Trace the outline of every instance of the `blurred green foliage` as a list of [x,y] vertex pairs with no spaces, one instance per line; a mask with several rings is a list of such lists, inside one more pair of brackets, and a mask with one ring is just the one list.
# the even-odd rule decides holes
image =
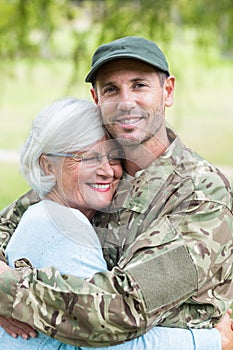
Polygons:
[[[170,42],[176,36],[188,28],[194,30],[196,34],[194,40],[198,45],[206,47],[215,43],[221,53],[225,55],[233,55],[233,11],[232,0],[198,0],[191,2],[187,0],[95,0],[80,1],[56,0],[0,0],[0,57],[5,58],[21,56],[40,56],[45,57],[70,55],[75,59],[89,57],[90,44],[95,47],[99,44],[121,36],[134,34],[144,36],[156,41]],[[74,39],[68,53],[62,45],[54,47],[55,39],[61,29],[65,28]]]

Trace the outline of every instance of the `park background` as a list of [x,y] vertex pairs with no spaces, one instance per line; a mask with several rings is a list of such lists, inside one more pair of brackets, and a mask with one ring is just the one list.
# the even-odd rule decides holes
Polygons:
[[31,122],[43,107],[60,97],[70,95],[80,98],[92,99],[89,93],[90,86],[83,81],[89,69],[92,54],[98,45],[123,36],[132,35],[142,36],[155,41],[167,55],[171,73],[177,77],[174,107],[167,109],[167,119],[180,135],[184,142],[210,161],[220,167],[233,180],[233,82],[233,0],[141,0],[86,0],[81,1],[55,0],[0,0],[0,124],[0,210],[29,188],[19,172],[18,154],[31,126]]

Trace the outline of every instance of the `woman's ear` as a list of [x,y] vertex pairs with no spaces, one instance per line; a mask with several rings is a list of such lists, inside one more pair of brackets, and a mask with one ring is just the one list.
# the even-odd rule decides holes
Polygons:
[[42,154],[40,157],[39,162],[40,166],[44,172],[44,174],[49,176],[50,175],[54,175],[54,165],[50,160],[45,154]]

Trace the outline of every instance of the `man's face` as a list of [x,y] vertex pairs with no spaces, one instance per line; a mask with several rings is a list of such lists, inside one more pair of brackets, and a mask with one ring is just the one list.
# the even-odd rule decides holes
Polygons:
[[103,121],[111,135],[124,145],[132,145],[144,143],[155,135],[159,135],[160,131],[165,128],[165,121],[164,110],[168,103],[167,79],[162,86],[157,72],[152,66],[137,60],[127,59],[117,59],[107,63],[98,71],[96,82],[96,89],[92,91],[93,99],[100,105],[103,117]]

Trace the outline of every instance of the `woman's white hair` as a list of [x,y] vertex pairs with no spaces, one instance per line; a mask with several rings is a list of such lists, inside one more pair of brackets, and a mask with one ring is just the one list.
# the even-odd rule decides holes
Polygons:
[[22,173],[31,187],[39,194],[40,198],[44,198],[51,190],[54,186],[56,182],[54,177],[46,175],[40,165],[39,161],[42,154],[55,153],[59,152],[66,153],[80,150],[97,141],[105,135],[105,131],[102,125],[102,121],[99,107],[86,100],[81,100],[71,97],[67,97],[56,101],[41,111],[33,122],[31,131],[22,149],[20,157],[20,165]]

